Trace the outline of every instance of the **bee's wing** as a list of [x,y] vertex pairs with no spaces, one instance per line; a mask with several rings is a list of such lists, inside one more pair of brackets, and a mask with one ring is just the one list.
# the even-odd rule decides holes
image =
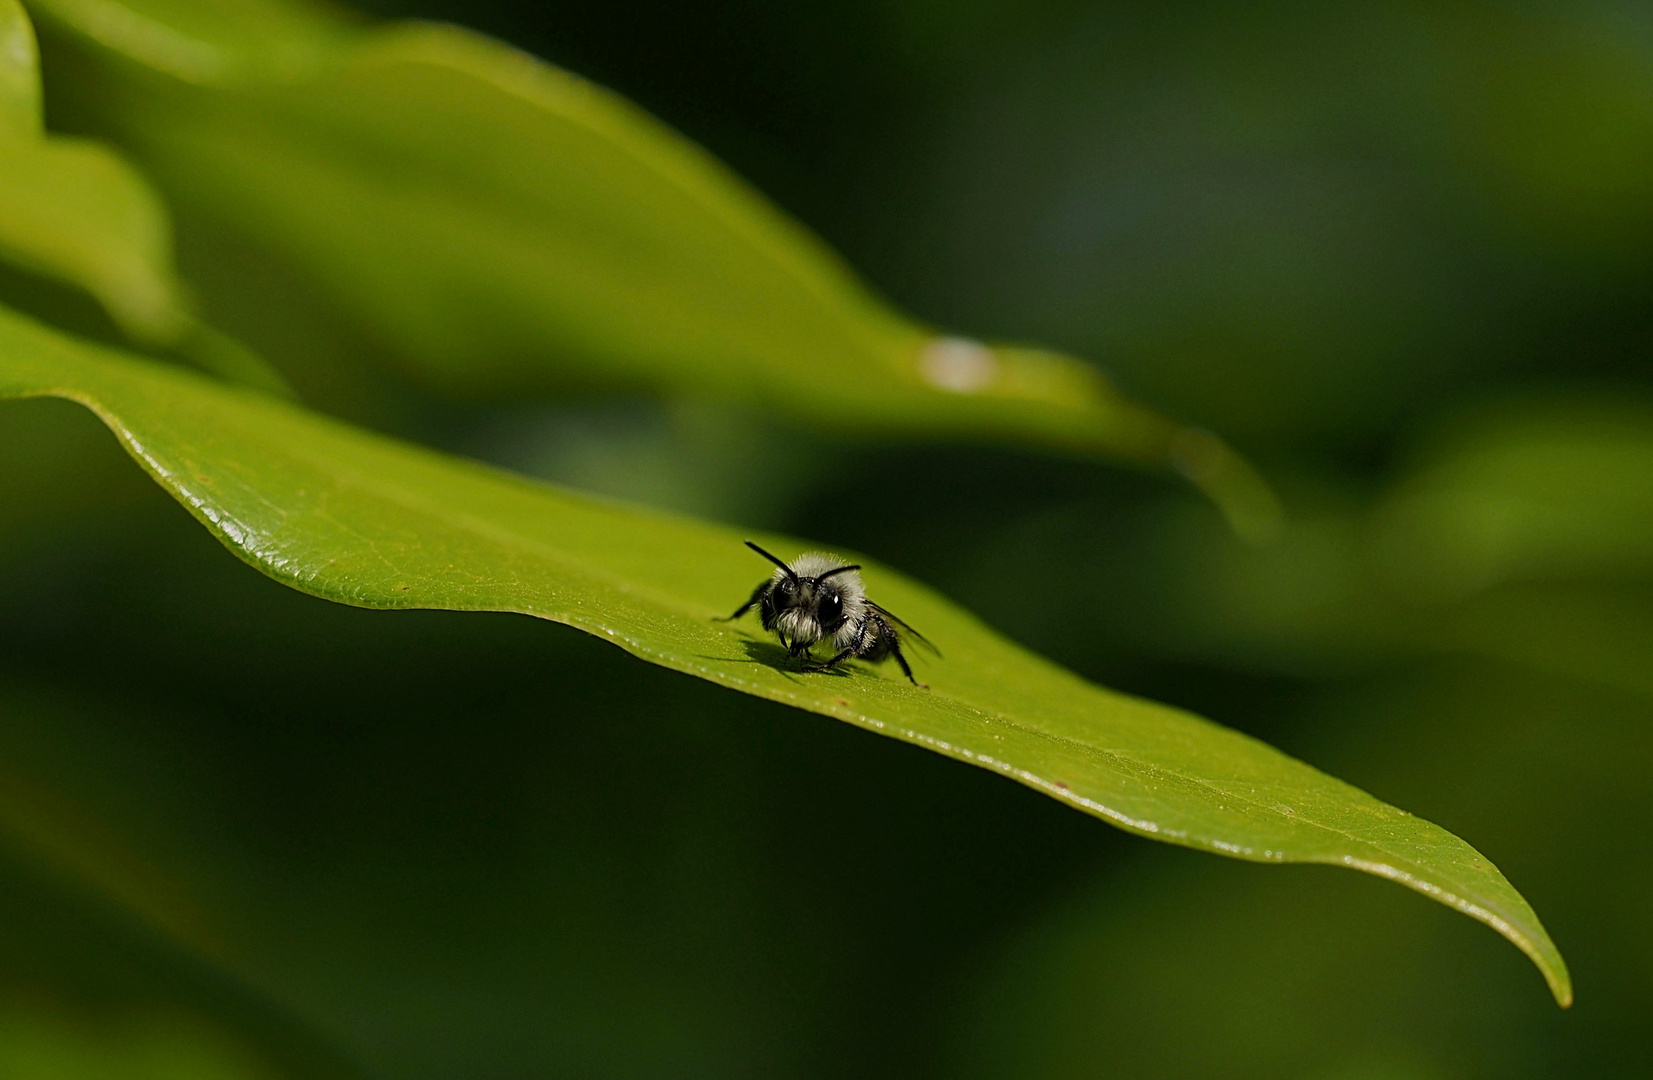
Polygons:
[[867,604],[873,610],[889,621],[894,623],[919,643],[925,647],[939,659],[942,655],[940,650],[928,639],[910,625],[888,610],[869,600]]

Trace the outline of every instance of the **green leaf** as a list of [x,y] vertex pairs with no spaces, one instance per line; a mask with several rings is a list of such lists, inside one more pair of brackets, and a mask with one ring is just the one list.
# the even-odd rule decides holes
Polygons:
[[1653,406],[1621,394],[1614,399],[1508,402],[1458,418],[1422,452],[1420,465],[1379,506],[1370,527],[1377,571],[1420,603],[1450,602],[1504,583],[1539,580],[1653,578]]
[[87,60],[82,103],[120,131],[175,199],[231,224],[296,265],[393,352],[439,386],[497,391],[601,385],[721,397],[840,430],[1020,442],[1177,468],[1212,495],[1243,534],[1266,537],[1279,517],[1273,498],[1251,470],[1214,436],[1185,428],[1122,396],[1088,364],[1045,350],[983,344],[938,334],[875,297],[824,244],[699,149],[614,94],[507,47],[450,26],[405,23],[365,30],[295,5],[249,0],[202,6],[151,0],[39,0],[34,7],[77,40]]
[[88,290],[135,340],[167,344],[180,338],[189,322],[180,305],[180,290],[171,270],[170,229],[164,208],[140,176],[115,153],[88,141],[46,137],[41,122],[38,60],[32,30],[17,0],[0,0],[0,258]]
[[[643,659],[738,690],[843,720],[1009,776],[1122,828],[1169,842],[1260,862],[1318,862],[1355,868],[1395,880],[1493,926],[1534,959],[1563,1005],[1571,999],[1566,967],[1529,906],[1487,859],[1452,835],[1236,732],[1174,709],[1109,692],[1011,644],[941,597],[860,556],[873,597],[933,637],[947,657],[919,669],[932,688],[916,689],[888,670],[861,668],[840,675],[800,674],[753,624],[714,621],[733,610],[770,569],[725,528],[580,496],[368,434],[272,399],[240,392],[69,339],[16,316],[0,312],[0,397],[55,395],[83,403],[101,417],[145,469],[238,556],[277,580],[316,596],[363,607],[514,611],[561,622],[603,638]],[[790,558],[800,543],[766,535],[760,541]]]
[[1403,613],[1402,640],[1432,649],[1496,656],[1653,699],[1653,475],[1653,409],[1643,400],[1621,394],[1611,399],[1525,400],[1486,406],[1456,418],[1422,450],[1418,467],[1382,500],[1366,525],[1370,570],[1361,576],[1386,585]]
[[1358,515],[1337,504],[1317,512],[1303,508],[1272,546],[1243,548],[1222,532],[1167,518],[1143,551],[1162,583],[1160,639],[1235,663],[1297,674],[1346,671],[1406,657],[1463,653],[1495,657],[1653,699],[1653,403],[1622,391],[1611,397],[1583,394],[1486,402],[1442,418],[1431,434],[1406,450],[1404,473]]
[[42,129],[41,93],[37,48],[32,28],[18,0],[0,0],[0,139],[40,133]]
[[0,259],[88,291],[132,340],[148,347],[168,349],[221,376],[275,393],[291,393],[281,376],[244,347],[198,322],[188,310],[182,286],[174,273],[171,228],[166,209],[149,185],[118,153],[91,141],[47,136],[42,126],[38,59],[32,27],[17,0],[0,0]]

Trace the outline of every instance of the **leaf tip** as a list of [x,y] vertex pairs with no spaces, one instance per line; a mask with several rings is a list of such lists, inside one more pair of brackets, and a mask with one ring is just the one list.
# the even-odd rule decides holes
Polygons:
[[1558,1006],[1563,1009],[1570,1009],[1574,1000],[1574,993],[1569,969],[1555,946],[1546,937],[1542,944],[1545,948],[1529,948],[1526,943],[1516,942],[1540,970]]
[[1527,912],[1530,917],[1530,933],[1503,921],[1487,918],[1477,911],[1462,909],[1468,914],[1487,923],[1518,947],[1538,968],[1559,1007],[1569,1009],[1575,999],[1569,969],[1559,951],[1533,913]]

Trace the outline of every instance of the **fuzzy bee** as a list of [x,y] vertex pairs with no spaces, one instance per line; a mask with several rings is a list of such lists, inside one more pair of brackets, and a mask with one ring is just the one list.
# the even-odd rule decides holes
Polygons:
[[807,665],[808,671],[824,672],[851,658],[876,662],[892,656],[908,679],[920,687],[901,649],[899,629],[940,656],[934,645],[906,623],[867,598],[857,565],[845,565],[830,555],[806,552],[789,564],[748,540],[746,545],[778,567],[726,621],[736,620],[756,605],[764,630],[775,632],[792,657],[806,655],[820,641],[829,639],[837,651],[827,662]]

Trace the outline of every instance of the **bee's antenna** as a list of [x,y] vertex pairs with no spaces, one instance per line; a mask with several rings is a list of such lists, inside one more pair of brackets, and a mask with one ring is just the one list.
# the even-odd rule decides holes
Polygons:
[[799,577],[788,564],[751,541],[745,541],[747,546],[782,569],[793,582],[799,582]]
[[861,565],[848,565],[835,568],[817,576],[814,580],[818,583],[838,574],[850,571],[857,571],[861,569]]

